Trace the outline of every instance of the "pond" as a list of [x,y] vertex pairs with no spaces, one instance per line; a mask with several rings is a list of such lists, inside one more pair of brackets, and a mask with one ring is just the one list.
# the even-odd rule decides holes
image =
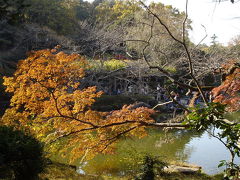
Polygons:
[[[172,130],[166,132],[160,129],[149,129],[149,135],[141,139],[136,138],[123,140],[118,144],[117,153],[113,155],[100,155],[85,164],[79,172],[84,172],[88,174],[114,174],[116,175],[137,172],[140,168],[141,163],[144,156],[148,155],[158,157],[162,160],[166,162],[174,163],[178,163],[182,162],[197,165],[202,167],[204,173],[211,175],[214,175],[224,170],[217,168],[220,160],[229,160],[230,156],[228,152],[224,146],[216,139],[210,136],[207,132],[197,133],[192,131],[186,130]],[[75,165],[79,165],[79,161],[75,161]],[[238,158],[236,163],[240,162]]]
[[[228,151],[225,147],[220,141],[213,137],[207,132],[205,132],[199,137],[191,137],[191,140],[186,144],[184,148],[184,153],[189,152],[189,155],[186,161],[187,162],[196,164],[202,167],[203,171],[207,174],[211,175],[219,173],[223,171],[224,167],[220,168],[216,167],[218,166],[220,160],[230,160],[230,155]],[[240,163],[240,159],[238,157],[235,161],[235,163],[239,164]]]

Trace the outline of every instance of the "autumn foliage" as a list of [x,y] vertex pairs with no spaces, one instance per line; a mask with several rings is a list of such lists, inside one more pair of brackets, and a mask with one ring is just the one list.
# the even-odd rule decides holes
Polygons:
[[233,61],[231,61],[223,66],[224,76],[224,77],[223,81],[221,85],[213,89],[212,92],[214,98],[214,102],[219,102],[227,105],[227,110],[230,111],[235,111],[240,110],[240,93],[239,95],[240,89],[240,64]]
[[62,52],[57,52],[56,48],[53,50],[43,50],[30,52],[28,58],[19,62],[18,68],[13,77],[4,77],[4,84],[7,88],[6,91],[12,93],[11,104],[11,108],[7,109],[2,119],[2,123],[6,125],[11,125],[19,129],[24,129],[45,143],[50,145],[53,149],[60,146],[60,142],[65,142],[61,144],[62,151],[67,150],[71,147],[73,159],[81,156],[84,154],[92,158],[96,153],[103,152],[113,152],[114,146],[118,139],[124,136],[144,136],[146,133],[145,128],[148,124],[154,122],[150,116],[153,112],[152,110],[142,107],[134,109],[133,106],[124,106],[121,110],[109,112],[99,112],[91,110],[91,106],[95,101],[95,99],[101,96],[102,92],[97,91],[97,87],[91,87],[83,88],[80,86],[85,76],[84,71],[88,66],[86,60],[77,54],[68,55]]

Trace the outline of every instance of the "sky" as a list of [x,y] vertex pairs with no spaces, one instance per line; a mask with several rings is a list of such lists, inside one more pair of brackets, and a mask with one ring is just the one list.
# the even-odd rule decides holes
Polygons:
[[[190,33],[190,38],[196,45],[200,42],[207,33],[207,38],[202,42],[210,46],[211,38],[214,34],[217,36],[217,41],[223,45],[227,45],[231,40],[233,38],[240,34],[240,1],[238,1],[233,4],[228,0],[224,2],[219,3],[213,2],[215,0],[188,0],[188,13],[189,17],[192,21],[192,26],[193,30]],[[186,0],[147,0],[148,3],[153,1],[158,2],[175,7],[182,11],[185,11]],[[205,28],[204,30],[203,25]]]
[[[218,3],[212,1],[214,0],[188,0],[188,10],[189,18],[193,21],[192,25],[193,31],[190,32],[190,37],[193,42],[197,44],[201,41],[201,39],[205,36],[207,31],[207,38],[202,42],[209,45],[211,41],[211,37],[215,34],[218,38],[216,40],[226,46],[230,40],[240,34],[240,2],[235,2],[233,5],[229,0],[224,2]],[[186,0],[157,0],[164,4],[171,5],[177,8],[182,11],[185,11]],[[202,26],[202,25],[206,28],[206,33]]]

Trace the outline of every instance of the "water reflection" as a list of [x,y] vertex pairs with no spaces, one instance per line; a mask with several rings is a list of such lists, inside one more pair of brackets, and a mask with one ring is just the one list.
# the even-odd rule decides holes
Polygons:
[[127,139],[123,140],[118,144],[117,151],[116,155],[101,155],[97,156],[94,160],[88,162],[84,169],[87,173],[93,174],[104,173],[119,174],[119,172],[130,173],[137,171],[140,167],[143,159],[146,155],[154,157],[158,157],[162,160],[167,162],[186,161],[190,158],[191,153],[191,148],[185,151],[186,144],[190,143],[192,137],[200,137],[202,133],[194,133],[190,131],[180,130],[165,131],[158,129],[150,129],[149,132],[149,136],[141,139],[133,138],[135,139]]
[[[81,173],[85,172],[87,174],[112,174],[121,175],[138,171],[142,162],[141,162],[144,156],[147,155],[160,157],[160,159],[168,162],[174,162],[178,161],[198,165],[202,167],[204,172],[208,174],[216,174],[222,171],[224,169],[217,169],[220,160],[229,160],[230,158],[229,152],[226,149],[218,140],[210,136],[207,132],[203,132],[197,133],[193,131],[185,130],[178,130],[164,131],[160,129],[149,129],[149,136],[141,139],[134,138],[132,139],[125,139],[120,142],[117,147],[116,154],[112,155],[99,155],[92,160],[87,162],[81,170]],[[56,157],[55,161],[67,163],[66,159]],[[80,159],[73,164],[79,166]],[[239,157],[236,161],[236,163],[240,163]]]
[[[149,136],[142,139],[126,139],[119,143],[117,153],[116,155],[108,156],[99,156],[92,161],[89,162],[87,170],[92,169],[93,164],[102,166],[100,171],[104,171],[105,168],[109,170],[109,174],[113,168],[116,173],[118,170],[123,171],[134,171],[135,168],[138,168],[137,163],[133,162],[140,160],[140,156],[144,154],[155,156],[159,156],[163,160],[170,162],[173,161],[177,161],[184,162],[201,166],[204,172],[210,175],[216,174],[223,171],[223,168],[218,169],[219,160],[229,160],[230,156],[226,148],[217,139],[212,137],[208,132],[201,132],[197,133],[193,131],[185,130],[172,130],[166,132],[158,129],[154,129],[149,131]],[[240,163],[239,157],[236,161],[236,163]],[[107,167],[103,168],[105,162]],[[95,171],[98,171],[98,168],[95,168]]]
[[[202,167],[204,172],[211,175],[216,174],[222,172],[224,168],[218,168],[217,165],[218,165],[220,160],[230,160],[230,155],[226,148],[225,147],[220,141],[213,137],[207,132],[204,132],[200,137],[196,137],[192,138],[190,142],[185,145],[184,151],[187,152],[190,150],[191,152],[186,162],[196,164]],[[235,163],[239,164],[240,162],[239,158],[235,159]]]

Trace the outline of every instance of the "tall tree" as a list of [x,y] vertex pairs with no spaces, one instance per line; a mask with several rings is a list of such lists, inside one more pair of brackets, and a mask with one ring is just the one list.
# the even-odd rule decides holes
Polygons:
[[24,13],[27,7],[29,7],[29,3],[28,5],[27,0],[1,0],[0,3],[0,12],[1,16],[0,17],[0,21],[5,20],[9,22],[10,23],[16,23],[20,21],[24,18]]
[[[125,38],[127,45],[127,47],[130,51],[137,52],[140,58],[142,56],[143,50],[147,55],[149,61],[156,65],[165,66],[174,66],[180,58],[184,49],[177,42],[170,38],[167,32],[155,18],[149,15],[147,11],[142,9],[134,13],[134,19],[131,24],[131,25],[126,28],[127,34]],[[153,3],[148,6],[157,16],[159,16],[169,29],[176,38],[180,39],[183,32],[182,23],[185,17],[185,13],[180,11],[176,9],[171,6],[166,6],[160,3]],[[191,21],[189,19],[186,24],[185,34],[187,39],[188,30],[191,28],[190,25]]]
[[27,0],[28,4],[30,4],[32,8],[28,8],[24,15],[25,17],[25,21],[29,23],[37,23],[37,24],[42,26],[46,26],[61,34],[70,34],[77,30],[77,26],[78,28],[75,17],[75,13],[72,10],[65,6],[64,1],[52,0],[53,1],[41,0]]

